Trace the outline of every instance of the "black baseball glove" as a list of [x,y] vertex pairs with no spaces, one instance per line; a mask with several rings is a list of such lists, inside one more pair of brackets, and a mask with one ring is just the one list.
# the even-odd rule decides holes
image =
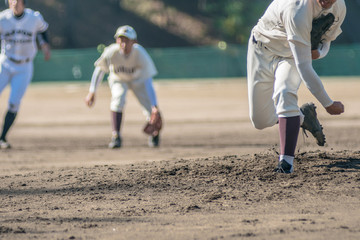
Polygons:
[[312,23],[311,40],[311,49],[313,50],[318,49],[319,45],[322,41],[323,40],[323,36],[329,29],[334,22],[335,18],[333,14],[331,13],[326,14],[328,15],[322,15],[321,17],[314,19]]

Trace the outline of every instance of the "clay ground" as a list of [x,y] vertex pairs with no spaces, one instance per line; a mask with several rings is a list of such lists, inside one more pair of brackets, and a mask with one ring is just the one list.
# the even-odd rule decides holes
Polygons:
[[[83,100],[88,90],[88,83],[34,83],[29,87],[15,125],[8,137],[13,149],[0,151],[0,239],[249,239],[253,240],[268,239],[360,239],[360,78],[324,78],[325,87],[333,98],[343,101],[347,111],[341,116],[329,116],[325,111],[303,86],[300,91],[299,102],[313,101],[318,107],[318,114],[327,138],[327,145],[319,148],[312,137],[299,136],[295,165],[295,173],[286,175],[273,173],[278,157],[278,139],[277,126],[261,131],[253,129],[248,118],[246,84],[244,79],[232,79],[156,81],[155,86],[165,122],[160,149],[148,149],[147,139],[141,130],[145,122],[139,105],[130,92],[122,128],[123,148],[116,150],[106,149],[110,139],[109,106],[109,91],[106,82],[100,87],[96,104],[92,109],[86,107]],[[0,109],[5,110],[8,93],[7,89],[1,96]]]

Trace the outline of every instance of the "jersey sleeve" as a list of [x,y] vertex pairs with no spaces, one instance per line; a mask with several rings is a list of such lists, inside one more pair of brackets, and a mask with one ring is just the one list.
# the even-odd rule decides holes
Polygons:
[[[143,47],[140,46],[138,47],[139,51],[139,56],[140,68],[138,69],[139,71],[135,73],[134,76],[134,78],[138,78],[142,76],[145,79],[154,77],[158,73],[154,63],[152,59],[148,53]],[[135,76],[135,75],[139,75],[137,76]]]
[[307,87],[310,91],[324,107],[330,106],[333,102],[331,98],[328,95],[319,77],[313,68],[312,65],[310,48],[306,45],[297,42],[289,41],[290,47],[293,53],[293,54],[297,69],[301,78]]
[[94,66],[100,68],[102,72],[109,73],[110,69],[109,68],[110,48],[108,47],[104,49],[104,51],[100,57],[95,61]]
[[102,81],[104,77],[105,73],[98,67],[96,67],[93,72],[89,89],[89,92],[95,93],[98,86]]
[[37,32],[42,32],[46,31],[48,27],[48,23],[43,19],[43,17],[40,12],[36,11],[35,13],[34,11],[34,16],[35,16],[37,20],[36,23]]
[[311,47],[311,39],[310,34],[312,27],[312,18],[308,9],[306,5],[302,5],[290,8],[285,11],[284,12],[282,17],[285,30],[286,30],[287,36],[288,41],[295,41]]

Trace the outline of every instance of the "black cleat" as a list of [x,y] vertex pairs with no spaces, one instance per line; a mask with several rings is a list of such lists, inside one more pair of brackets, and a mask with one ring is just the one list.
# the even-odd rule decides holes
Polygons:
[[11,147],[11,146],[6,140],[2,139],[0,141],[0,149],[10,149]]
[[284,160],[280,160],[276,169],[274,171],[278,173],[287,173],[285,174],[292,173],[293,171],[293,166]]
[[160,139],[159,135],[155,136],[151,136],[149,137],[148,146],[153,148],[154,147],[159,147]]
[[305,130],[309,131],[315,138],[319,146],[324,146],[326,141],[325,136],[323,132],[323,128],[317,118],[316,108],[314,104],[312,103],[305,103],[305,104],[301,106],[300,110],[304,115],[304,121],[301,127],[303,130],[306,136],[307,136]]
[[108,148],[113,149],[122,147],[121,146],[122,142],[120,137],[118,136],[113,136],[110,143],[109,142]]

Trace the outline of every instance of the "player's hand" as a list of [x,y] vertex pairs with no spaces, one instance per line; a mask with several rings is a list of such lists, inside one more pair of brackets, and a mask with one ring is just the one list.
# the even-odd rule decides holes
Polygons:
[[326,106],[326,110],[329,114],[334,115],[338,115],[344,112],[344,105],[339,101],[333,101],[335,102],[331,105],[327,107]]
[[41,49],[44,55],[45,62],[46,61],[48,61],[51,57],[51,53],[49,44],[45,43],[41,45]]
[[95,101],[95,93],[89,92],[85,99],[85,102],[88,107],[92,107]]
[[312,59],[315,60],[319,58],[320,56],[320,51],[319,53],[318,49],[313,50],[311,51]]

